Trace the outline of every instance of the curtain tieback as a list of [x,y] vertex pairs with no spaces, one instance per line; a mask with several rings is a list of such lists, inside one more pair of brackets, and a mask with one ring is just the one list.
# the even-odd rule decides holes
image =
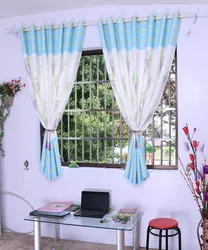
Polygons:
[[57,131],[55,130],[45,129],[44,133],[43,134],[44,136],[47,132],[48,133]]
[[46,147],[50,152],[51,150],[51,133],[56,131],[57,130],[53,130],[45,129],[44,134],[43,132],[44,137],[46,133],[48,133],[47,140],[45,145],[45,149]]
[[131,132],[133,136],[133,134],[137,134],[141,135],[142,133],[142,131],[140,130],[132,130]]
[[135,148],[138,148],[137,136],[141,136],[142,135],[142,131],[140,130],[132,130],[131,133],[131,137],[133,137],[133,135],[137,135],[135,136],[134,137]]

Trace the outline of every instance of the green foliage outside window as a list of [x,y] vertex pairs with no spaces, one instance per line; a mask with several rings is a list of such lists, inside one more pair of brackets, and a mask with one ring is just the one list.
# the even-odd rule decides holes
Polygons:
[[[129,128],[121,116],[115,100],[105,67],[104,57],[101,55],[96,56],[83,56],[81,60],[77,75],[77,79],[71,94],[63,116],[57,130],[58,136],[61,141],[59,144],[62,157],[64,162],[72,161],[81,162],[81,161],[90,162],[120,163],[125,162],[124,156],[127,152],[129,132]],[[168,137],[171,130],[175,129],[176,117],[176,99],[175,64],[175,57],[172,67],[170,77],[166,86],[161,104],[155,114],[155,119],[159,124],[150,124],[145,134],[146,137],[155,138]],[[147,142],[146,147],[146,153],[155,153],[155,157],[160,154],[158,150],[163,150],[164,154],[168,155],[171,148],[171,154],[175,154],[175,137],[170,146],[164,147],[162,145],[158,147],[153,146]],[[160,111],[167,107],[173,109],[167,114]],[[169,124],[168,129],[164,129],[164,124]],[[124,140],[119,140],[119,138],[127,138]],[[116,138],[111,141],[110,138]],[[169,115],[168,121],[166,121]],[[122,149],[122,154],[120,149]]]

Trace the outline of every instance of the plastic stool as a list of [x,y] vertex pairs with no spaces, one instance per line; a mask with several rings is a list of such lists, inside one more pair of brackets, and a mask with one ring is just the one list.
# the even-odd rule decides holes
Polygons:
[[[149,250],[149,238],[150,234],[157,236],[159,236],[159,250],[162,250],[162,237],[165,237],[166,241],[166,248],[164,249],[168,250],[168,238],[171,237],[178,235],[178,249],[181,250],[181,232],[178,226],[178,222],[176,220],[168,218],[158,218],[151,220],[147,229],[146,249],[147,250]],[[154,229],[159,230],[159,234],[153,233],[152,230],[156,230]],[[175,230],[176,232],[172,234],[169,234],[169,230]],[[163,234],[163,229],[165,232],[165,234]]]

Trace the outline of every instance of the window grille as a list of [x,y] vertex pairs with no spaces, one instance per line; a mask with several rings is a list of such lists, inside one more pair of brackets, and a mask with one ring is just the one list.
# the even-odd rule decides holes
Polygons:
[[[69,165],[70,162],[75,161],[81,166],[86,166],[109,167],[120,168],[124,167],[127,158],[130,130],[121,115],[115,100],[106,69],[102,51],[92,51],[83,53],[78,70],[76,81],[57,131],[61,157],[64,165]],[[176,57],[174,57],[169,78],[167,82],[161,102],[150,125],[144,134],[145,138],[146,160],[148,168],[167,169],[176,169],[176,163],[177,128],[176,124],[177,120],[176,81]]]

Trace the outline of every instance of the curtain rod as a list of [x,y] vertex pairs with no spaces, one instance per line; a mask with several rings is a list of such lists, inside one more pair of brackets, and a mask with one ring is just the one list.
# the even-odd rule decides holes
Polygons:
[[[188,18],[194,18],[194,19],[193,23],[195,24],[196,23],[198,18],[208,18],[208,11],[205,11],[201,12],[195,13],[184,15],[186,14],[180,15],[182,14],[179,14],[179,18],[181,19]],[[15,35],[16,37],[20,37],[20,33],[18,28],[14,27],[9,29],[7,27],[4,31],[5,36],[6,35],[11,34],[11,35]],[[97,26],[97,22],[84,22],[84,26]],[[137,18],[137,21],[144,21],[148,20],[148,17],[144,17],[140,18]],[[157,16],[159,17],[155,17],[155,20],[159,20],[162,19],[162,16]],[[125,22],[131,22],[131,19],[124,19]],[[167,18],[169,19],[173,17],[173,15],[168,15]],[[59,28],[59,26],[54,25],[53,27],[54,29]],[[73,23],[73,27],[75,27],[79,24],[76,23]],[[24,31],[26,32],[30,29],[28,28],[24,28]],[[40,27],[36,27],[36,30],[40,30]],[[102,22],[105,24],[106,22],[107,21]],[[113,22],[116,23],[116,21]],[[65,25],[64,27],[66,27]],[[47,30],[47,27],[46,28]]]
[[[182,15],[178,14],[179,18],[179,19],[190,18],[194,18],[194,23],[196,23],[197,19],[200,18],[208,18],[208,11],[201,13],[195,13],[184,15]],[[97,22],[83,22],[85,27],[90,26],[97,26]],[[143,21],[147,21],[148,19],[148,17],[144,17],[140,18],[138,17],[136,18],[137,22]],[[155,16],[154,20],[159,20],[163,18],[163,16],[159,16],[157,17]],[[124,19],[124,23],[125,22],[127,23],[133,21],[130,19]],[[167,19],[171,19],[172,18],[174,14],[173,15],[169,15],[168,14]],[[71,26],[75,27],[79,24],[75,23],[72,23],[74,24]],[[59,26],[55,26],[54,24],[53,29],[59,28]],[[28,28],[24,28],[24,30],[26,33],[29,29]],[[40,27],[38,27],[34,30],[40,30]],[[105,24],[108,22],[104,21],[102,22]],[[114,23],[117,23],[117,21],[114,21]],[[66,27],[65,24],[64,27]],[[48,29],[47,26],[46,29]]]

